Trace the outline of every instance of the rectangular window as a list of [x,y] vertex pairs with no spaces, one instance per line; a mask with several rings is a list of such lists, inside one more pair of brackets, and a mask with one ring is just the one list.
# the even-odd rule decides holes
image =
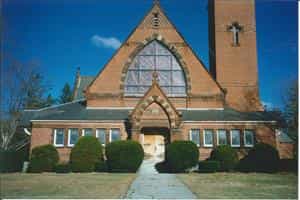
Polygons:
[[254,132],[251,130],[245,130],[244,133],[244,145],[247,147],[253,147],[254,145]]
[[226,130],[217,130],[217,141],[218,145],[226,145],[227,143],[227,141]]
[[96,129],[96,136],[101,144],[104,145],[106,144],[106,130],[102,128],[98,128],[100,129]]
[[68,146],[71,147],[75,145],[78,140],[79,134],[79,133],[77,128],[72,128],[68,130]]
[[111,129],[110,132],[110,142],[116,141],[121,139],[120,130],[121,129],[115,128],[113,129]]
[[197,146],[200,146],[200,130],[198,129],[191,129],[190,132],[190,141],[194,142]]
[[93,136],[93,132],[92,128],[86,128],[82,129],[82,136]]
[[240,147],[240,130],[231,130],[231,146],[234,147]]
[[64,129],[60,128],[56,129],[54,129],[54,141],[53,139],[54,143],[54,146],[59,147],[63,147],[64,145]]
[[213,130],[204,130],[203,137],[203,142],[205,147],[213,147]]

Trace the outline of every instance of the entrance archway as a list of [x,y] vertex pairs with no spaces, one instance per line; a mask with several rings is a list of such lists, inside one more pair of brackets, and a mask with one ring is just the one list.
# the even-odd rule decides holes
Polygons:
[[168,128],[161,127],[143,127],[141,131],[141,142],[144,149],[145,155],[146,158],[151,157],[156,157],[160,159],[161,160],[163,160],[165,156],[165,150],[166,146],[170,141],[170,132]]

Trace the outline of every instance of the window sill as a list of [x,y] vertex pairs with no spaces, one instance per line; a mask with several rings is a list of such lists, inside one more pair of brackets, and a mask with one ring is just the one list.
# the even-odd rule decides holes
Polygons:
[[254,145],[244,145],[244,147],[250,148],[254,147]]
[[238,148],[242,146],[239,145],[231,145],[231,147]]
[[205,145],[204,143],[204,147],[212,148],[214,146],[212,145]]
[[63,145],[58,145],[54,144],[54,147],[61,148],[66,146]]

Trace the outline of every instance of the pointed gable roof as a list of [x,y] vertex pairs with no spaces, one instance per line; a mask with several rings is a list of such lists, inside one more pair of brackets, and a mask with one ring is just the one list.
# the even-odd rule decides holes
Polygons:
[[[201,88],[192,90],[192,93],[198,94],[198,96],[202,89],[205,97],[209,93],[213,93],[213,95],[218,95],[223,96],[222,88],[219,85],[212,77],[200,59],[196,55],[192,49],[168,18],[161,7],[159,3],[155,3],[138,25],[131,33],[126,40],[122,44],[113,56],[98,74],[88,87],[86,92],[87,100],[89,96],[98,96],[95,94],[104,93],[106,94],[114,92],[113,96],[119,96],[123,94],[123,82],[124,82],[128,66],[132,61],[137,49],[140,49],[152,40],[155,39],[162,41],[173,52],[180,56],[181,62],[187,65],[187,68],[194,68],[194,74],[190,74],[186,75],[187,81],[191,80],[191,85],[199,84]],[[188,54],[189,58],[185,58],[182,54]],[[155,19],[157,15],[158,21],[156,26]],[[108,87],[108,82],[112,83]],[[203,80],[199,81],[200,76]],[[189,86],[190,90],[193,86]]]

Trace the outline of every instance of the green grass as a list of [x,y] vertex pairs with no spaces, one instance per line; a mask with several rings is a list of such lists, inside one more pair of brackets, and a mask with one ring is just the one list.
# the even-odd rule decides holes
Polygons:
[[192,173],[190,174],[180,174],[176,176],[181,180],[196,194],[198,198],[205,199],[211,198],[218,199],[220,198],[233,199],[297,199],[297,183],[298,177],[294,174],[289,173],[283,174],[275,174],[253,173],[218,173],[208,174]]
[[137,175],[135,174],[122,174],[116,173],[112,174],[104,173],[80,173],[58,174],[53,173],[33,174],[28,174],[14,173],[12,174],[0,174],[1,182],[1,194],[0,199],[5,198],[107,198],[121,198],[127,191],[131,183]]

